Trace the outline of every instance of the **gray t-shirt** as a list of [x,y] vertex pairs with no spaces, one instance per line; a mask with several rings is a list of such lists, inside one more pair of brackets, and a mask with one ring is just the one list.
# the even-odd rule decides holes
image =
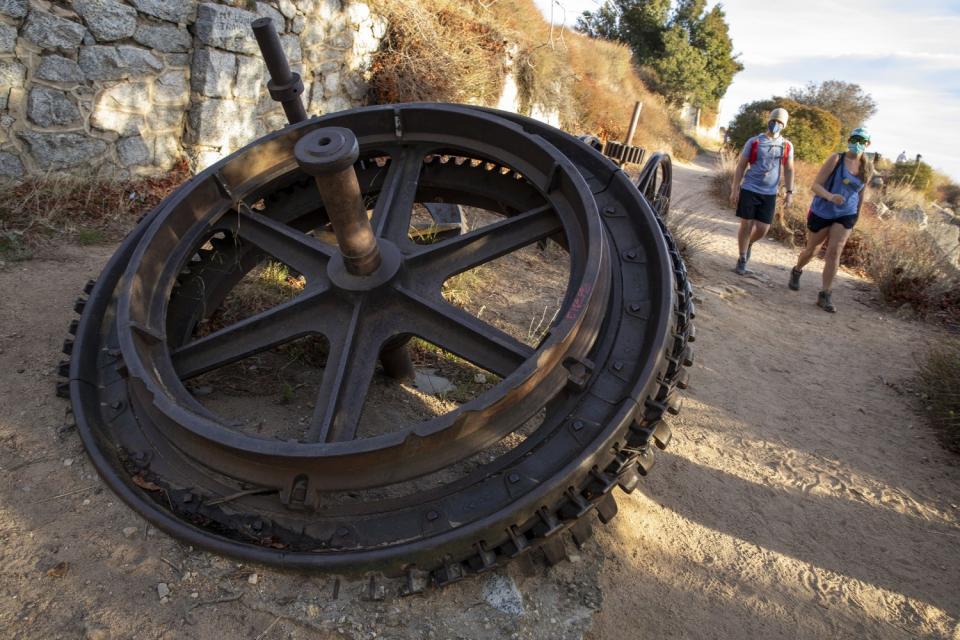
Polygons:
[[742,188],[759,194],[772,195],[776,194],[783,168],[784,146],[788,146],[788,159],[793,160],[793,147],[782,135],[772,139],[763,133],[749,139],[744,146],[740,156],[749,160],[754,141],[758,142],[756,161],[750,165],[743,179]]

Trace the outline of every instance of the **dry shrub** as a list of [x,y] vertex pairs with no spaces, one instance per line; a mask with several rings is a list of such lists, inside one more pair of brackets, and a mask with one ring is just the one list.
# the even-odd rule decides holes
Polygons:
[[628,127],[635,101],[645,103],[634,143],[650,150],[667,151],[682,159],[692,160],[698,151],[694,141],[682,133],[660,96],[648,90],[633,65],[629,49],[624,45],[589,38],[574,32],[549,25],[532,0],[501,0],[497,2],[437,0],[373,0],[372,9],[389,20],[388,33],[373,63],[370,98],[375,102],[442,101],[495,105],[502,93],[508,50],[513,57],[513,71],[518,87],[521,113],[531,113],[535,105],[559,112],[563,129],[622,139]]
[[187,160],[181,160],[172,170],[156,177],[132,178],[121,179],[91,172],[81,173],[51,172],[29,176],[20,183],[9,185],[0,204],[0,260],[29,257],[33,249],[64,239],[86,244],[118,240],[144,215],[190,176]]
[[960,275],[944,256],[934,240],[921,229],[913,225],[895,220],[882,221],[868,218],[859,228],[862,235],[863,268],[867,276],[875,282],[884,301],[893,306],[909,305],[922,316],[935,316],[950,322],[960,321]]
[[505,38],[495,23],[477,14],[469,2],[461,3],[448,0],[431,0],[427,2],[412,0],[374,0],[371,4],[374,11],[389,21],[388,31],[372,64],[371,98],[378,103],[427,101],[496,103],[502,89],[505,72]]
[[666,223],[680,253],[687,265],[692,268],[695,256],[707,246],[714,231],[713,228],[703,226],[697,222],[698,213],[696,199],[693,195],[688,194],[674,199],[671,205],[670,212],[666,219]]
[[712,183],[711,182],[712,194],[722,203],[727,203],[729,198],[730,189],[738,161],[738,157],[736,153],[726,149],[722,149],[718,154],[716,160]]
[[926,410],[933,424],[937,428],[946,447],[955,452],[960,453],[960,340],[955,339],[931,348],[925,361],[920,363],[919,380],[923,388],[921,395]]
[[907,182],[896,181],[887,185],[877,193],[875,201],[880,204],[882,204],[892,210],[902,210],[918,208],[924,208],[927,204],[927,200],[924,194],[914,189]]
[[693,140],[681,132],[669,109],[660,96],[648,90],[637,73],[632,63],[630,50],[624,45],[590,38],[579,34],[567,33],[565,37],[568,47],[570,67],[577,76],[577,81],[572,90],[578,113],[578,123],[583,130],[589,131],[601,137],[622,140],[628,127],[634,103],[638,101],[643,103],[639,125],[632,143],[652,151],[666,151],[681,159],[691,160],[696,156],[697,148]]

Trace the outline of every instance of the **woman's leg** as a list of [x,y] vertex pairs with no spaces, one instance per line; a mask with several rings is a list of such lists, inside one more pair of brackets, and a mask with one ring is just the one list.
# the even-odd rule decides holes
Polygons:
[[806,239],[806,247],[800,252],[795,269],[800,270],[810,262],[814,255],[818,246],[827,238],[831,227],[827,227],[816,232],[812,232],[808,231]]
[[823,291],[830,292],[832,287],[832,283],[838,269],[841,255],[846,242],[852,232],[852,229],[847,229],[840,224],[834,223],[828,228],[829,232],[829,242],[825,259],[825,264],[823,272]]

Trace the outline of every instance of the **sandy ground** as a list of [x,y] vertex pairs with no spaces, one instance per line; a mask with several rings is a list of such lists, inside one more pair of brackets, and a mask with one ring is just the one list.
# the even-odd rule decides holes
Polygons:
[[620,515],[570,562],[552,568],[524,559],[497,573],[417,597],[364,600],[365,583],[324,575],[286,574],[195,551],[148,527],[99,482],[74,432],[62,429],[66,403],[53,397],[54,369],[76,291],[100,270],[112,248],[69,249],[57,260],[36,260],[0,268],[0,638],[252,638],[588,638],[960,638],[960,469],[957,458],[943,451],[898,384],[911,376],[915,359],[938,334],[932,327],[896,318],[877,306],[867,285],[843,275],[834,298],[841,312],[832,317],[814,306],[819,264],[809,266],[799,294],[784,286],[793,253],[766,240],[754,249],[755,278],[733,275],[735,218],[708,197],[709,171],[701,166],[678,167],[674,191],[698,211],[694,223],[711,231],[710,243],[695,259],[698,308],[697,360],[683,413],[674,422],[674,439],[638,492],[619,496]]

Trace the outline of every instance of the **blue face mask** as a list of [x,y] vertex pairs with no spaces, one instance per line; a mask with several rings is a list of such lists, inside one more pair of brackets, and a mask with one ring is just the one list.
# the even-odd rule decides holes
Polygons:
[[768,129],[772,134],[777,135],[783,130],[784,126],[782,123],[775,121],[770,121],[768,124]]
[[866,146],[864,143],[859,143],[850,142],[848,145],[848,150],[852,153],[859,155],[865,152]]

